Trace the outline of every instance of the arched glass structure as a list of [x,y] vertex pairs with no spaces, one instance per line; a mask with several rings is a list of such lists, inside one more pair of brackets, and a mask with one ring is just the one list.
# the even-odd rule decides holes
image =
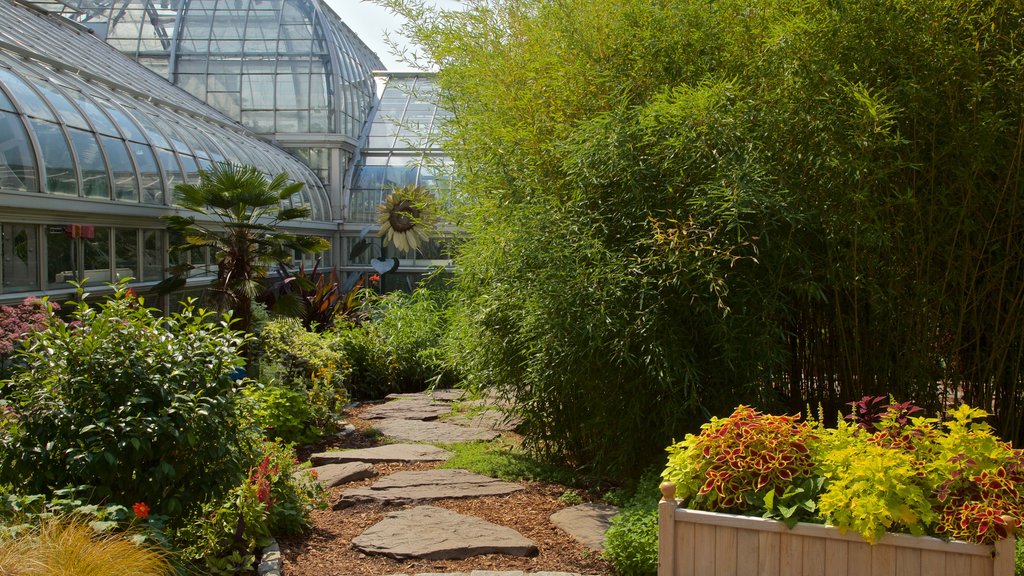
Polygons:
[[294,156],[255,137],[244,127],[113,50],[84,29],[55,16],[45,17],[21,5],[0,0],[0,109],[0,290],[0,299],[6,294],[70,287],[69,281],[87,279],[94,284],[129,276],[145,282],[160,280],[166,263],[168,240],[159,216],[173,212],[173,187],[180,182],[197,180],[199,170],[219,161],[259,166],[268,176],[283,172],[306,185],[284,205],[310,207],[311,219],[296,226],[305,233],[331,237],[336,230],[328,194],[316,175]]
[[446,187],[443,175],[452,161],[441,149],[439,142],[440,128],[451,113],[438,107],[432,77],[418,74],[393,73],[382,78],[383,88],[378,107],[374,112],[364,144],[360,149],[360,157],[354,167],[347,209],[347,223],[373,223],[376,218],[376,208],[394,188],[412,184],[432,188]]
[[66,0],[62,3],[45,2],[66,17],[89,27],[113,47],[159,73],[257,133],[330,133],[344,135],[354,144],[365,121],[374,92],[372,70],[383,67],[379,59],[328,7],[315,0]]

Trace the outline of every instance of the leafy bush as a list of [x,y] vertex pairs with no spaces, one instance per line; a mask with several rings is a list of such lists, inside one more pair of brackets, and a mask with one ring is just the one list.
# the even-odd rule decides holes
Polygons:
[[390,352],[382,337],[371,322],[361,324],[339,323],[335,330],[333,343],[351,365],[352,371],[348,390],[352,397],[358,399],[378,399],[397,390],[392,381],[392,375],[395,371],[395,358]]
[[252,457],[255,441],[251,430],[243,425],[238,409],[238,397],[229,373],[241,363],[235,351],[243,340],[223,319],[187,303],[181,313],[159,318],[121,284],[113,298],[97,305],[73,302],[69,325],[51,317],[45,329],[30,333],[16,359],[20,365],[10,379],[0,383],[9,406],[0,421],[0,483],[9,483],[29,493],[50,494],[56,487],[92,485],[92,500],[118,503],[143,502],[160,514],[178,515],[197,506],[206,499],[219,496],[242,479]]
[[298,390],[271,382],[267,384],[251,384],[241,392],[252,401],[251,415],[256,424],[262,427],[269,438],[276,438],[286,442],[311,443],[320,438],[321,429],[309,426],[313,419],[307,394]]
[[389,380],[398,391],[407,392],[421,391],[432,385],[444,388],[450,387],[458,381],[457,373],[447,362],[442,346],[448,327],[451,296],[449,291],[421,286],[411,293],[391,292],[373,304],[373,323],[375,330],[394,359]]
[[[289,429],[288,434],[275,427],[275,433],[287,440],[311,439],[314,430],[329,430],[334,424],[335,418],[349,401],[348,387],[352,370],[344,351],[332,332],[319,333],[307,331],[298,318],[278,318],[263,324],[258,337],[259,344],[252,347],[259,359],[261,376],[264,381],[277,381],[277,385],[269,384],[264,391],[250,394],[271,403],[288,396],[292,402],[300,399],[280,388],[289,388],[304,395],[301,407],[292,407],[291,418],[299,418],[297,428]],[[280,412],[283,407],[279,402],[277,408],[267,405],[262,408],[269,416],[273,413],[285,417]],[[277,420],[276,425],[280,426],[282,422]],[[299,436],[290,435],[297,432]]]
[[291,448],[267,441],[263,446],[263,458],[250,469],[247,479],[233,489],[224,497],[207,502],[200,513],[196,515],[177,532],[176,539],[182,545],[184,558],[200,565],[205,573],[231,575],[253,569],[256,548],[268,545],[271,535],[284,536],[301,533],[309,527],[309,514],[312,509],[326,507],[326,494],[321,485],[310,478],[296,479],[293,475],[297,470],[297,462]]
[[613,565],[617,574],[625,576],[649,576],[657,574],[658,562],[658,502],[661,494],[658,488],[660,477],[656,469],[649,469],[643,474],[634,488],[634,493],[618,505],[624,509],[621,513],[612,518],[612,524],[606,534],[605,547],[603,554]]
[[6,377],[10,369],[10,356],[29,332],[43,328],[49,317],[49,312],[59,310],[60,306],[55,303],[51,303],[29,296],[21,305],[13,306],[0,306],[0,378]]
[[59,517],[43,518],[29,529],[13,537],[0,536],[0,574],[15,574],[19,576],[48,576],[60,574],[72,574],[79,576],[132,575],[143,576],[172,576],[176,573],[165,552],[155,548],[136,544],[127,535],[115,533],[100,533],[76,519]]
[[1022,138],[1024,63],[1017,55],[1024,38],[1024,4],[1007,0],[980,3],[961,0],[768,0],[753,10],[745,0],[478,2],[468,11],[431,11],[415,0],[382,0],[409,18],[406,32],[440,70],[437,79],[443,106],[457,112],[445,126],[456,168],[455,218],[466,233],[456,251],[457,319],[452,351],[473,383],[511,390],[524,417],[523,431],[535,449],[619,476],[633,474],[675,435],[741,402],[793,410],[822,402],[831,410],[875,390],[918,399],[926,408],[937,409],[952,390],[964,390],[968,402],[995,408],[994,422],[1006,438],[1024,439],[1020,367],[1024,347],[1024,214]]
[[[802,446],[796,449],[784,441],[767,450],[756,440],[758,423],[776,419],[740,406],[732,417],[707,423],[699,436],[691,435],[669,448],[670,456],[663,477],[678,486],[677,496],[683,506],[727,512],[736,511],[794,521],[798,519],[829,523],[843,530],[853,530],[872,543],[888,532],[935,535],[987,544],[1009,537],[1021,528],[1024,511],[1024,498],[1016,487],[1024,480],[1024,453],[994,436],[990,426],[981,420],[989,414],[965,405],[949,410],[944,421],[922,417],[906,418],[915,408],[906,403],[878,407],[881,417],[859,420],[872,422],[869,428],[840,420],[835,428],[825,428],[821,423],[799,424],[785,417]],[[805,456],[809,462],[800,465],[805,479],[799,483],[764,483],[763,475],[749,474],[734,466],[716,470],[719,464],[750,459],[788,464]],[[719,486],[726,479],[730,498],[707,498],[709,485]],[[745,508],[735,506],[737,500],[764,505]],[[722,434],[723,430],[743,430],[738,434]]]

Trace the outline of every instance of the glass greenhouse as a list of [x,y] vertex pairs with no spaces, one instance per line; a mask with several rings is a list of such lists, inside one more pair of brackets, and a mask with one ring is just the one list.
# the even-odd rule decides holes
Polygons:
[[[330,9],[315,0],[119,0],[22,1],[0,0],[0,189],[0,302],[16,301],[31,293],[71,291],[70,280],[100,285],[128,275],[145,284],[163,279],[170,240],[158,216],[173,212],[173,186],[196,179],[198,170],[223,161],[260,166],[267,174],[286,173],[306,186],[289,203],[311,208],[311,219],[293,224],[294,232],[327,237],[334,246],[322,259],[352,271],[370,270],[370,258],[392,256],[379,243],[350,263],[343,257],[357,236],[375,228],[375,209],[391,188],[408,182],[443,188],[440,172],[450,162],[435,143],[437,128],[447,115],[433,104],[430,76],[376,72],[382,63]],[[418,256],[401,260],[408,277],[391,279],[392,288],[409,283],[417,274],[448,262],[439,244],[431,243]],[[189,254],[199,274],[215,272],[211,254]]]

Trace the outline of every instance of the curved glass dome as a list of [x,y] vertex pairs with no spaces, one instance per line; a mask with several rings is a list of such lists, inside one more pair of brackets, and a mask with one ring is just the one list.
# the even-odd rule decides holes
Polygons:
[[376,208],[393,189],[410,184],[433,188],[447,188],[444,176],[452,160],[440,150],[439,138],[441,127],[451,113],[437,106],[433,77],[415,74],[392,74],[384,79],[384,86],[378,107],[375,111],[361,155],[353,170],[352,183],[348,201],[348,222],[371,223],[376,220]]
[[[288,204],[310,206],[313,220],[331,221],[328,197],[319,180],[305,165],[282,151],[251,136],[212,109],[186,95],[82,32],[70,33],[61,22],[39,17],[6,2],[0,2],[0,18],[6,25],[0,32],[0,149],[0,190],[44,193],[155,206],[170,206],[175,183],[197,180],[198,170],[223,161],[260,166],[268,175],[284,172],[307,185]],[[149,90],[148,95],[134,91],[141,86]],[[13,38],[11,30],[19,30],[17,39]]]
[[355,145],[375,94],[371,71],[384,65],[332,11],[315,0],[66,0],[61,4],[49,3],[66,17],[89,27],[116,49],[147,66],[254,131],[263,134],[340,133]]

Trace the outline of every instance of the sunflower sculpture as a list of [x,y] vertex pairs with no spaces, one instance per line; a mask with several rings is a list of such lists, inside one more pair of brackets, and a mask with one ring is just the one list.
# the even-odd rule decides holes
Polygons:
[[418,251],[421,244],[427,240],[436,222],[436,215],[433,196],[423,187],[410,184],[393,190],[377,208],[377,221],[381,228],[379,233],[384,239],[384,244],[392,244],[402,253]]

